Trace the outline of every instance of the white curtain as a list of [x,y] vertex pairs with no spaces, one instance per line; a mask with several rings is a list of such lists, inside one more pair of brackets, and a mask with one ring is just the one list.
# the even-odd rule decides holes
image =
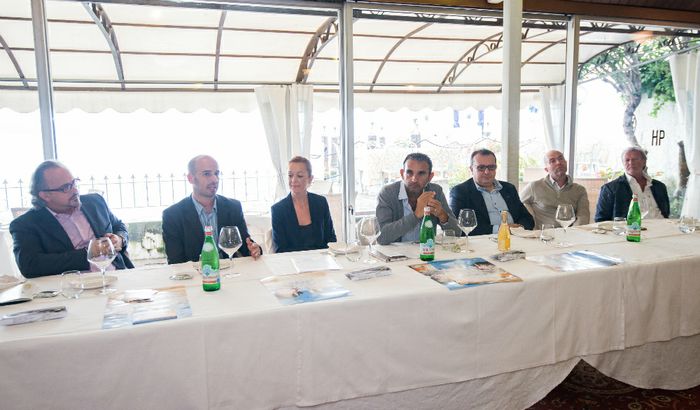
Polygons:
[[700,92],[700,54],[697,50],[684,54],[671,56],[670,63],[676,101],[676,105],[682,126],[684,146],[690,174],[682,210],[682,214],[700,218]]
[[287,191],[286,177],[288,161],[294,156],[300,155],[308,158],[310,153],[311,132],[313,116],[313,87],[309,85],[265,86],[257,88],[255,92],[262,118],[270,152],[270,157],[277,174],[277,181],[275,195],[276,200],[285,196]]
[[547,151],[554,149],[564,152],[564,118],[565,88],[562,84],[556,86],[548,86],[540,88],[543,116],[545,131],[545,143]]

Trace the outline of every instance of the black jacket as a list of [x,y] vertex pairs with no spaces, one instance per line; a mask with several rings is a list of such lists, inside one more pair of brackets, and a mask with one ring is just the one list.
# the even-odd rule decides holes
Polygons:
[[[477,190],[475,183],[472,178],[452,188],[450,192],[450,207],[458,219],[461,209],[474,209],[477,219],[477,227],[469,235],[477,235],[492,234],[493,230],[483,196],[481,192]],[[500,193],[508,207],[508,211],[512,216],[514,223],[522,225],[525,229],[532,230],[534,227],[534,220],[521,201],[514,185],[504,181],[499,181],[502,186]]]
[[[603,185],[601,188],[596,208],[595,219],[596,222],[611,220],[615,217],[626,217],[628,213],[629,207],[632,197],[632,191],[626,176],[624,173],[623,175],[616,179]],[[670,204],[666,186],[658,180],[653,179],[650,188],[653,196],[664,218],[668,218],[670,213]]]
[[[191,196],[187,197],[164,210],[162,219],[163,237],[168,264],[182,263],[188,261],[198,261],[204,241],[204,231]],[[240,201],[216,195],[217,223],[219,229],[225,226],[238,226],[243,243],[234,256],[251,256],[245,241],[249,236]],[[219,250],[220,258],[229,258],[224,252]]]
[[[47,208],[33,208],[14,220],[10,225],[10,231],[13,237],[15,258],[20,271],[25,277],[30,278],[58,274],[68,270],[90,270],[90,265],[87,259],[86,249],[74,249],[72,242],[61,225]],[[134,268],[126,252],[128,241],[128,233],[125,224],[111,213],[105,201],[100,195],[94,194],[80,195],[81,205],[81,210],[86,217],[96,237],[101,237],[108,233],[118,234],[125,239],[122,251],[118,254],[113,263],[117,269]]]
[[336,238],[327,200],[322,196],[311,193],[308,193],[309,209],[312,225],[313,243],[302,244],[299,240],[301,231],[292,200],[291,194],[281,200],[272,206],[271,210],[273,242],[277,253],[315,249],[326,249],[328,242],[336,242]]

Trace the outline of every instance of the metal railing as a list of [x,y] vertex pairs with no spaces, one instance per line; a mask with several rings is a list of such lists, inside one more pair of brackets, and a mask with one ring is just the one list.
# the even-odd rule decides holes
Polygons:
[[[97,177],[82,178],[80,185],[81,194],[92,193],[100,193],[112,207],[116,209],[169,206],[190,194],[192,189],[186,174],[176,175],[172,173],[166,176],[159,173],[154,176],[150,175],[137,176]],[[243,171],[220,175],[219,194],[236,199],[244,203],[249,202],[260,202],[271,203],[274,199],[276,176],[268,173],[252,172]],[[4,178],[0,184],[0,209],[24,208],[31,207],[30,184],[25,180],[9,181]]]

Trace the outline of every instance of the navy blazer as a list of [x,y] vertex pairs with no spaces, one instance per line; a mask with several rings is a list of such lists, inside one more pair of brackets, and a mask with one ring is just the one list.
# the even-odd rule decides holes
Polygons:
[[301,231],[292,200],[291,194],[273,205],[271,209],[273,242],[277,253],[296,251],[327,248],[327,242],[336,242],[336,237],[326,197],[311,193],[307,193],[308,197],[313,243],[307,244],[300,243]]
[[[32,208],[24,214],[12,221],[10,225],[10,232],[13,237],[15,258],[20,271],[25,277],[30,278],[58,274],[68,270],[77,270],[86,271],[90,270],[86,249],[75,249],[69,237],[59,222],[47,208]],[[101,237],[108,233],[118,234],[124,238],[124,243],[122,251],[118,253],[113,263],[117,269],[134,268],[125,250],[128,244],[128,233],[125,224],[111,213],[104,199],[98,194],[80,195],[81,210],[86,217],[96,237]]]
[[[606,221],[611,220],[615,217],[626,217],[628,213],[629,207],[632,197],[632,191],[625,173],[623,175],[616,179],[603,185],[601,188],[596,208],[595,218],[595,222]],[[670,203],[666,186],[658,180],[652,179],[652,181],[650,189],[662,215],[668,219],[670,212]]]
[[[199,260],[204,240],[204,231],[191,196],[187,197],[164,210],[162,220],[163,239],[168,263],[172,264],[190,261],[194,262]],[[225,226],[237,226],[240,232],[243,243],[234,256],[251,256],[245,241],[249,236],[240,201],[216,195],[217,223],[219,229]],[[227,255],[219,249],[219,258],[228,259]]]
[[[461,209],[474,209],[477,219],[477,226],[474,230],[470,232],[470,235],[476,235],[493,234],[493,229],[482,193],[477,190],[475,183],[472,178],[452,188],[450,192],[450,207],[458,218]],[[514,223],[522,225],[525,229],[532,230],[534,227],[534,220],[521,201],[514,185],[504,181],[499,181],[502,186],[500,193],[508,207],[508,211],[512,216]]]

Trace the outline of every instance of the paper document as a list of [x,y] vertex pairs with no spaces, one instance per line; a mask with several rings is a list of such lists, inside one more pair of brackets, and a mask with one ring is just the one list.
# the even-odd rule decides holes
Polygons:
[[482,258],[467,258],[463,259],[459,259],[435,261],[408,266],[411,268],[446,286],[448,289],[453,290],[482,285],[505,282],[520,282],[522,279],[507,272]]

